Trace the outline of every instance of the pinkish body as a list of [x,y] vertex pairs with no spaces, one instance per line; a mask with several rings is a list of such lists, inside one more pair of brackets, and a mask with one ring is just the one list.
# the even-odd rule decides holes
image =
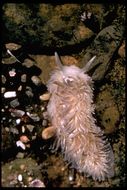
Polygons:
[[60,146],[66,160],[72,164],[72,167],[76,168],[78,171],[82,172],[88,176],[92,176],[93,179],[101,181],[111,177],[114,175],[114,158],[112,149],[109,143],[104,138],[103,133],[99,127],[95,123],[96,120],[93,116],[94,112],[93,95],[92,82],[92,78],[85,74],[85,68],[81,69],[75,66],[64,66],[60,65],[60,61],[56,53],[56,59],[58,66],[60,67],[53,72],[47,85],[48,89],[51,94],[50,100],[48,104],[48,113],[50,117],[52,125],[56,131],[57,147]]

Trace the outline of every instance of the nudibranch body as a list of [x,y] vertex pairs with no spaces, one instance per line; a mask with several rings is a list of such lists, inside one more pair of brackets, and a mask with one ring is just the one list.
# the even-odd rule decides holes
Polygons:
[[51,95],[48,105],[48,113],[51,120],[52,125],[56,132],[56,138],[57,142],[56,144],[56,148],[61,147],[62,153],[64,154],[65,160],[72,164],[72,167],[77,169],[79,172],[83,172],[87,176],[92,176],[92,179],[102,181],[113,176],[114,174],[114,157],[112,149],[110,145],[106,139],[101,129],[96,125],[96,121],[93,116],[95,108],[93,101],[93,82],[91,77],[86,74],[87,68],[91,64],[95,57],[94,57],[87,63],[85,68],[81,69],[73,65],[71,66],[63,66],[56,52],[55,54],[56,60],[58,67],[52,74],[48,82],[47,86],[49,91]]

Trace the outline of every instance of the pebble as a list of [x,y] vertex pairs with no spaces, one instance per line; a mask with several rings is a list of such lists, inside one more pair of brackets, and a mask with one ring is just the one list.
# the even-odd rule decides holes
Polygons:
[[32,91],[31,87],[26,86],[28,87],[26,87],[26,92],[25,92],[28,97],[33,97],[34,95]]
[[19,118],[17,119],[15,120],[17,121],[15,121],[18,126],[21,122],[21,119]]
[[17,141],[16,142],[16,146],[19,147],[21,147],[24,151],[26,149],[25,145],[19,140]]
[[10,111],[12,116],[15,117],[21,117],[26,114],[25,113],[25,112],[21,110],[10,108],[9,111]]
[[5,47],[11,51],[15,51],[21,48],[21,45],[13,43],[8,43],[4,45],[7,46]]
[[4,93],[6,90],[6,88],[2,87],[1,89],[1,93]]
[[27,128],[31,133],[35,127],[34,125],[29,124],[25,126],[27,127]]
[[5,112],[5,109],[1,109],[1,112]]
[[46,111],[42,113],[44,119],[48,119],[48,112]]
[[20,85],[17,90],[20,91],[22,90],[22,85]]
[[5,92],[4,95],[5,98],[12,98],[17,96],[16,93],[16,91],[7,91],[9,92]]
[[46,93],[44,94],[39,97],[41,99],[39,100],[46,101],[50,99],[50,93]]
[[35,140],[36,138],[36,136],[32,136],[32,140]]
[[8,121],[10,124],[12,122],[12,118],[11,117]]
[[25,131],[25,127],[23,125],[22,127],[22,133],[26,132]]
[[30,175],[27,180],[29,182],[31,182],[33,179]]
[[27,75],[26,74],[22,74],[24,75],[21,75],[21,82],[25,83],[27,79]]
[[31,182],[29,185],[29,187],[45,187],[44,183],[40,180],[38,179],[36,179],[32,181]]
[[5,127],[5,129],[8,133],[9,132],[9,128],[7,127]]
[[28,68],[32,67],[33,66],[35,62],[29,59],[25,59],[23,63],[21,64],[24,66]]
[[26,168],[25,164],[21,164],[20,167],[21,170],[24,170]]
[[10,57],[8,58],[3,58],[2,61],[3,64],[13,64],[17,61],[15,57]]
[[16,156],[16,157],[21,159],[24,158],[24,153],[22,152],[18,152]]
[[42,122],[42,126],[46,127],[48,125],[48,121],[44,119]]
[[18,102],[18,98],[15,99],[10,102],[10,106],[14,108],[15,108],[20,105],[19,100]]
[[30,118],[36,122],[40,121],[40,117],[35,113],[31,114],[28,112],[25,113],[30,117]]
[[37,86],[39,86],[43,83],[42,82],[40,78],[36,76],[32,76],[31,78],[32,82]]
[[40,111],[42,111],[46,110],[45,109],[44,105],[43,107],[42,105],[40,109],[42,110]]
[[91,12],[83,12],[83,14],[81,16],[81,21],[84,21],[91,18],[92,14]]
[[26,86],[26,90],[31,91],[32,93],[32,88],[30,86]]
[[13,70],[9,71],[9,75],[10,77],[14,77],[16,74],[15,69],[11,69]]
[[20,173],[17,178],[20,183],[23,179],[22,175]]
[[8,109],[8,105],[5,105],[5,109]]
[[22,135],[20,138],[20,141],[24,143],[28,143],[30,141],[28,137],[26,135]]
[[68,178],[71,183],[74,179],[74,177],[71,173]]
[[19,132],[16,128],[12,127],[10,127],[10,132],[14,133],[12,134],[17,134],[18,136]]
[[42,132],[42,138],[44,139],[48,139],[54,136],[56,131],[54,127],[52,126],[50,127],[45,128]]
[[3,75],[1,75],[1,79],[3,84],[7,83],[6,82],[6,77]]

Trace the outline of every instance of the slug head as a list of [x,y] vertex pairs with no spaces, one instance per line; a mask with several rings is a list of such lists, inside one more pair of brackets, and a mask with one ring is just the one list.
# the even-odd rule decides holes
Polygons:
[[55,53],[55,57],[56,63],[61,72],[63,80],[66,82],[69,81],[71,82],[78,78],[82,75],[83,75],[88,71],[91,64],[94,60],[96,57],[95,55],[91,60],[90,58],[90,61],[85,65],[86,66],[81,69],[78,67],[74,65],[68,66],[63,66],[63,65],[56,51]]

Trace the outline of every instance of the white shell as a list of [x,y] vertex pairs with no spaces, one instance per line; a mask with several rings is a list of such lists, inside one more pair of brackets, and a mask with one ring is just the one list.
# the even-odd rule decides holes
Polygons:
[[12,98],[17,96],[16,93],[16,91],[7,91],[9,92],[5,92],[4,95],[5,98]]

